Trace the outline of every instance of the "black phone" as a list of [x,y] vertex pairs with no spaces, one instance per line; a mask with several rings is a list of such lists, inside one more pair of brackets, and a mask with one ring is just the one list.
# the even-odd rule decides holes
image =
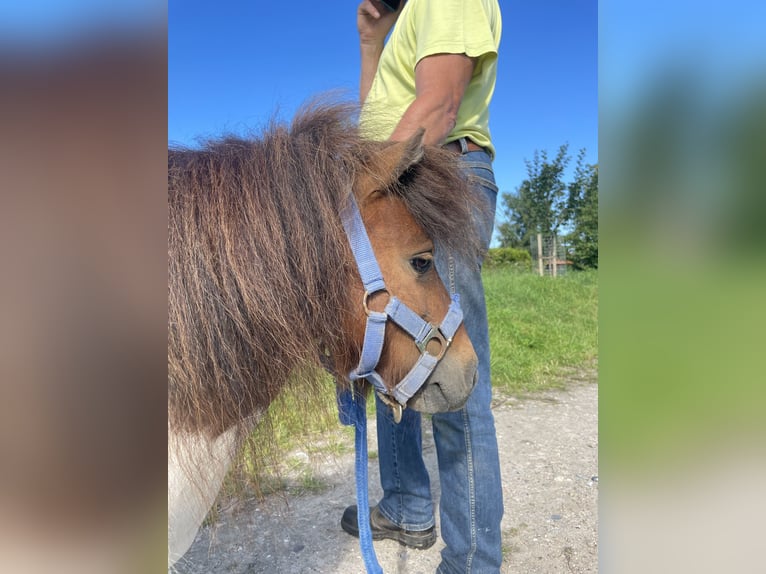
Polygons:
[[401,0],[380,0],[382,4],[384,4],[390,11],[394,12],[398,10]]

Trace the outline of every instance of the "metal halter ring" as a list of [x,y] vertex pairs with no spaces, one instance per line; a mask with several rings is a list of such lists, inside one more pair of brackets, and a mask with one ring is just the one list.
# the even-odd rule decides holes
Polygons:
[[368,290],[365,291],[363,298],[363,304],[364,310],[367,316],[370,316],[371,312],[368,305],[368,301],[371,296],[379,293],[383,292],[390,297],[390,294],[386,288],[382,288],[372,292]]
[[[445,337],[438,326],[431,325],[431,329],[421,342],[416,342],[417,347],[421,352],[421,354],[427,354],[434,356],[438,361],[442,358],[446,352],[452,340]],[[434,339],[438,340],[440,346],[439,353],[435,355],[427,351],[428,344]]]

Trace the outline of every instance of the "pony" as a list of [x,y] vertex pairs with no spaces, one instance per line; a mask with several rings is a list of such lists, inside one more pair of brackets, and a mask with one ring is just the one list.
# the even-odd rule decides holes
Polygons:
[[[355,122],[355,109],[349,104],[315,102],[300,109],[289,126],[273,119],[258,137],[244,138],[231,136],[205,141],[200,149],[170,148],[168,154],[168,568],[186,552],[213,502],[239,446],[292,376],[299,376],[308,401],[317,391],[319,364],[331,369],[340,385],[349,385],[346,376],[359,361],[368,314],[394,295],[423,319],[438,323],[449,309],[451,299],[434,266],[434,246],[461,257],[476,256],[478,243],[464,224],[476,208],[467,178],[462,175],[454,153],[424,144],[422,131],[403,143],[378,142],[363,138]],[[461,324],[432,374],[405,406],[428,413],[460,409],[476,382],[477,357]],[[366,293],[339,214],[353,195],[387,286],[373,297]],[[402,329],[389,322],[385,328],[385,343],[376,369],[388,389],[394,388],[422,353]]]

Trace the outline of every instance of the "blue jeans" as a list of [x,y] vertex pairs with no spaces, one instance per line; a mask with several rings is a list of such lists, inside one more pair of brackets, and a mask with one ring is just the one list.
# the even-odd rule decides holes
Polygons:
[[[480,261],[466,263],[451,259],[447,253],[439,252],[437,245],[436,262],[438,271],[447,288],[459,292],[467,331],[479,360],[479,374],[477,383],[465,406],[457,411],[431,415],[437,453],[442,496],[440,504],[441,534],[446,546],[442,551],[442,561],[437,571],[441,574],[498,573],[502,562],[500,525],[503,513],[502,490],[497,442],[491,403],[490,357],[487,317]],[[390,409],[376,398],[379,462],[383,496],[378,506],[384,516],[402,528],[409,530],[426,530],[435,524],[429,477],[422,456],[421,414],[410,409],[404,409],[402,420],[398,425],[393,422]],[[485,217],[473,220],[487,248],[491,239],[497,195],[490,155],[476,150],[460,156],[464,168],[480,180],[475,193],[481,193],[491,207]]]

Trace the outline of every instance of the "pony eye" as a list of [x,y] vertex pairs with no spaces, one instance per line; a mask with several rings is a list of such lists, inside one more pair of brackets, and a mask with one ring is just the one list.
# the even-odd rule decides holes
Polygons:
[[410,264],[413,270],[420,275],[427,273],[431,268],[433,264],[433,260],[431,258],[423,257],[415,257],[410,260]]

